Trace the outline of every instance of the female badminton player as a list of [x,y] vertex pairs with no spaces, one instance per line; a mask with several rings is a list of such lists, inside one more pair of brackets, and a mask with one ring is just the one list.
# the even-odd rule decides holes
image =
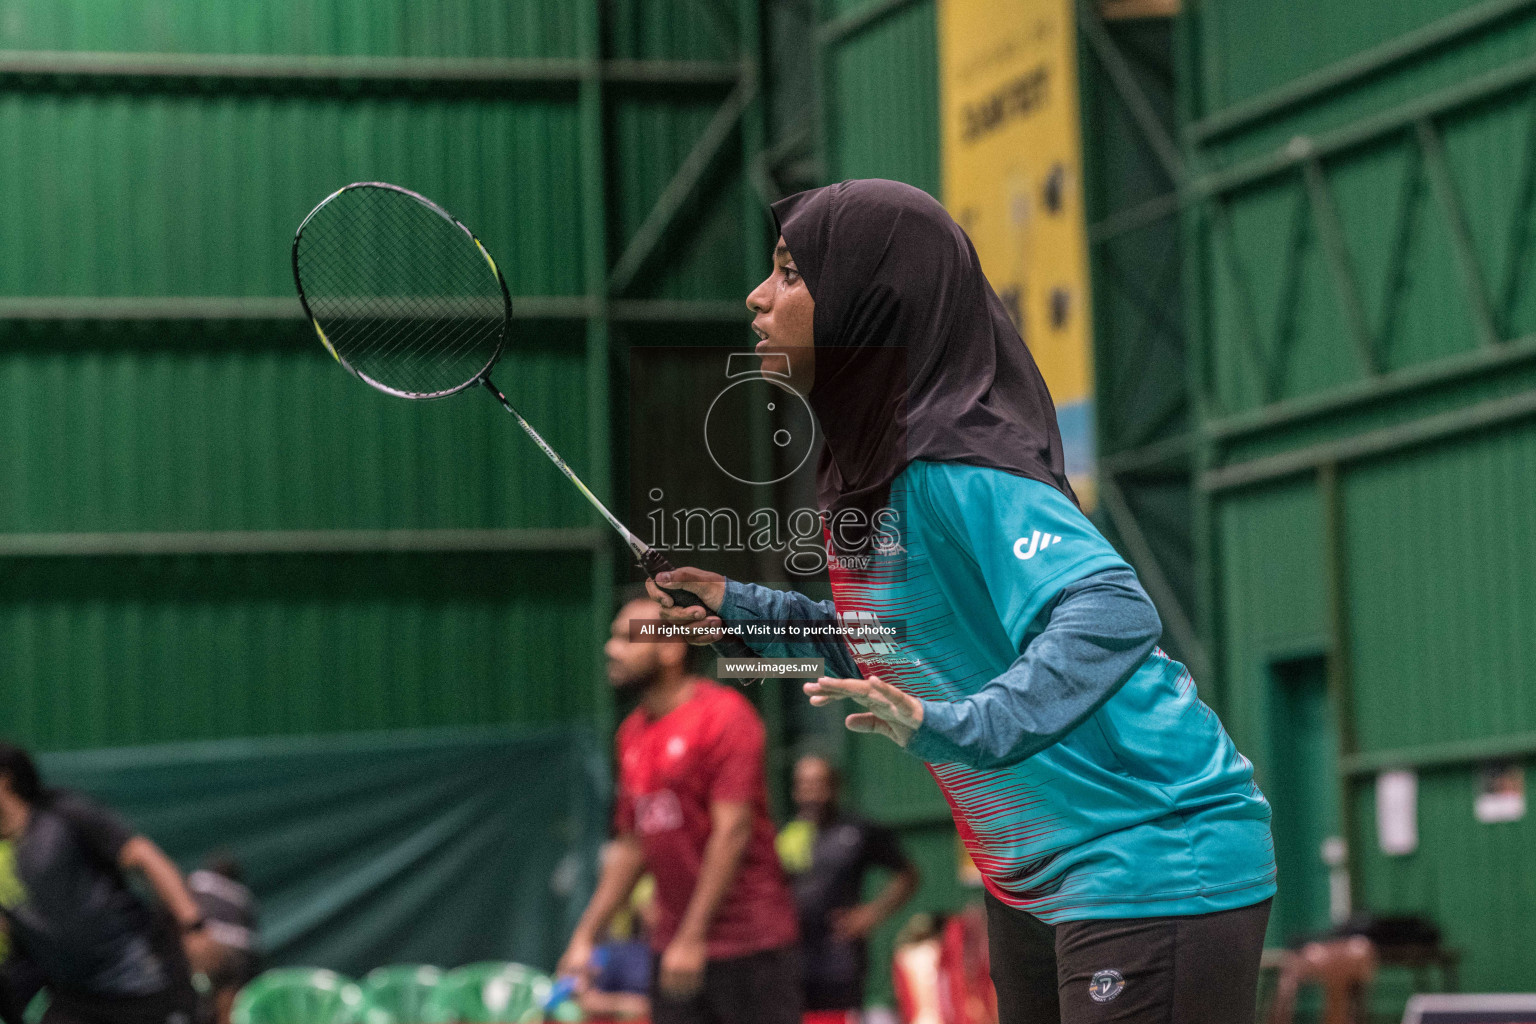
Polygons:
[[1054,406],[1034,360],[986,279],[967,236],[938,203],[917,188],[865,179],[801,193],[774,205],[779,237],[772,274],[748,296],[761,352],[789,355],[792,384],[806,396],[827,442],[817,475],[835,600],[826,603],[689,568],[662,574],[659,583],[696,592],[708,609],[677,607],[651,582],[665,619],[701,625],[700,643],[730,620],[874,619],[902,627],[898,640],[752,645],[764,656],[825,656],[830,676],[804,686],[814,705],[850,700],[863,709],[846,717],[848,729],[885,736],[926,762],[951,806],[955,824],[985,882],[991,963],[1002,1023],[1115,1021],[1223,1024],[1253,1020],[1260,956],[1275,880],[1269,806],[1253,782],[1252,768],[1199,697],[1188,671],[1157,648],[1161,622],[1133,572],[1082,513],[1066,477]]

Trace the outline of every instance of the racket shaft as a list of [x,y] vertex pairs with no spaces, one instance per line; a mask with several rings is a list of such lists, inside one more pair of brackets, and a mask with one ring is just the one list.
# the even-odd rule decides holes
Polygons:
[[[671,571],[673,567],[664,555],[652,548],[629,531],[586,486],[558,454],[510,403],[488,377],[481,378],[484,384],[552,462],[578,489],[606,520],[623,538],[634,554],[640,567],[653,578],[660,573]],[[713,645],[721,655],[733,658],[756,658],[756,653],[737,637],[723,637]],[[679,607],[698,606],[708,608],[697,595],[682,589],[666,589],[667,593]]]
[[544,453],[604,518],[621,536],[637,557],[649,548],[609,511],[606,507],[587,487],[561,457],[509,402],[505,396],[488,378],[482,378],[485,385]]

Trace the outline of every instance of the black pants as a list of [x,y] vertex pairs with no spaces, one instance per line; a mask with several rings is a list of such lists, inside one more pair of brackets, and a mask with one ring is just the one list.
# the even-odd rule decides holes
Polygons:
[[169,985],[160,992],[146,995],[104,995],[78,992],[49,985],[49,1005],[41,1024],[195,1024],[198,1005],[197,994],[192,985],[190,969],[183,952],[180,933],[168,915],[160,915],[150,943],[169,975]]
[[0,1022],[7,1024],[23,1024],[24,1012],[29,1003],[44,986],[45,980],[40,971],[20,953],[13,950],[9,958],[0,963]]
[[1131,1024],[1252,1024],[1255,1016],[1260,959],[1271,902],[1204,915],[1067,922],[1053,927],[1021,911],[986,894],[991,975],[997,992],[1000,1024],[1097,1024],[1116,1021]]
[[196,1009],[195,991],[189,986],[178,986],[153,995],[108,997],[65,992],[50,992],[50,1005],[42,1020],[44,1024],[194,1024]]
[[830,934],[803,940],[800,949],[804,1010],[863,1010],[865,1003],[865,981],[869,964],[867,943],[861,940],[847,941]]
[[702,988],[692,996],[681,1000],[666,996],[659,991],[660,964],[653,962],[651,1005],[651,1024],[801,1024],[801,990],[798,947],[790,946],[736,958],[707,961]]

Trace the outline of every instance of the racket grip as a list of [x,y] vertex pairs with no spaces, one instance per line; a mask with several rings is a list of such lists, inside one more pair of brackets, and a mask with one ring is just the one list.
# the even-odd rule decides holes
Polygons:
[[[672,572],[675,568],[662,552],[650,547],[639,560],[639,566],[652,580],[664,573]],[[699,596],[686,590],[661,587],[658,581],[658,587],[672,599],[677,607],[704,607],[709,610]]]
[[[710,644],[720,656],[734,659],[758,657],[757,653],[738,638],[727,636]],[[653,579],[660,574],[673,571],[674,567],[663,553],[651,547],[639,560],[639,567]],[[710,611],[699,596],[687,590],[660,587],[679,607],[703,607]]]

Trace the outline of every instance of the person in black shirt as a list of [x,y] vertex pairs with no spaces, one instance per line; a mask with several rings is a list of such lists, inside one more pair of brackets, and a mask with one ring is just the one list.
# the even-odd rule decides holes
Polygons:
[[204,971],[208,984],[200,1009],[199,1024],[228,1024],[234,999],[240,989],[260,974],[260,958],[256,943],[258,909],[253,892],[244,884],[242,867],[232,854],[220,852],[209,857],[201,868],[188,875],[187,886],[207,922],[205,930],[216,949],[216,960]]
[[[806,1011],[858,1011],[864,1007],[864,982],[868,964],[867,940],[870,933],[904,904],[917,889],[919,876],[891,831],[843,812],[838,802],[839,775],[825,758],[806,754],[795,764],[793,794],[798,817],[781,831],[778,844],[781,860],[791,875],[800,921]],[[876,897],[864,903],[862,893],[865,876],[871,867],[885,868],[893,874]]]
[[[17,960],[27,965],[31,988],[46,986],[51,1001],[43,1024],[191,1024],[196,1003],[188,962],[209,956],[202,915],[176,867],[153,842],[135,832],[113,813],[79,794],[45,789],[26,750],[0,742],[0,836],[13,842],[16,889],[0,909]],[[128,872],[140,872],[163,905],[163,913],[148,908],[129,888]],[[11,991],[10,1003],[23,1003],[32,993]]]

